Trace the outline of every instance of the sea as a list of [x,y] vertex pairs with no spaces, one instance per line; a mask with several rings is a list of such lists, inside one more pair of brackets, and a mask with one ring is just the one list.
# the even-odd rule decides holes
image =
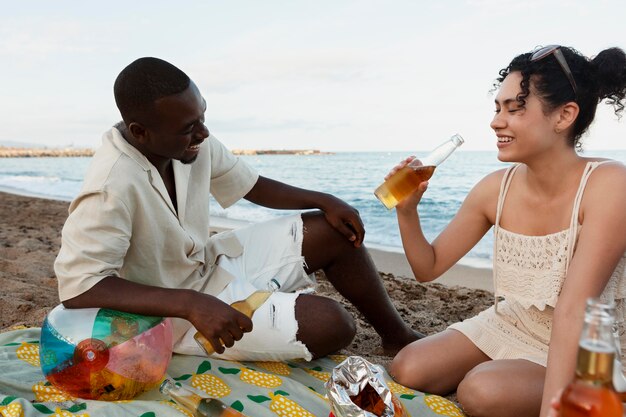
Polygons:
[[[358,210],[366,229],[365,242],[367,246],[390,251],[402,252],[400,235],[394,210],[387,210],[374,196],[373,191],[382,181],[387,172],[409,154],[405,152],[338,152],[307,155],[246,155],[240,157],[257,170],[261,175],[299,187],[330,193],[346,201]],[[425,237],[432,241],[446,226],[457,212],[467,194],[478,181],[490,172],[509,165],[497,160],[495,151],[467,151],[459,150],[438,167],[419,206],[420,218]],[[37,158],[0,158],[0,190],[20,194],[70,201],[80,192],[83,176],[92,158],[41,157]],[[230,221],[257,222],[284,215],[286,211],[263,208],[243,200],[226,209],[221,208],[211,196],[211,215]],[[464,265],[488,268],[492,266],[493,232],[489,231],[484,237],[461,261]],[[612,158],[626,163],[626,150],[590,151],[584,154]],[[425,155],[417,152],[416,157]]]

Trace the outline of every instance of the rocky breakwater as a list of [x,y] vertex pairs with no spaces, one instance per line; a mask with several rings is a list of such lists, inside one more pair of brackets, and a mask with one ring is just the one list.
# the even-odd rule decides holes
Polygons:
[[0,146],[0,157],[8,158],[23,157],[91,157],[94,153],[94,149],[84,148],[29,148],[7,147]]
[[235,149],[232,150],[233,154],[238,155],[321,155],[328,154],[328,152],[322,152],[319,150],[312,149],[296,150],[251,150]]
[[[94,149],[84,148],[30,148],[10,147],[0,146],[0,158],[29,157],[91,157],[94,153]],[[236,149],[232,151],[235,155],[319,155],[330,154],[327,152],[323,152],[319,150],[310,149],[300,150],[248,150]]]

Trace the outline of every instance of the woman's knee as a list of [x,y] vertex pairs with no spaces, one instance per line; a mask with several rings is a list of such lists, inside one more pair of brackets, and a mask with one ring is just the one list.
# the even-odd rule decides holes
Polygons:
[[424,392],[440,394],[439,387],[435,386],[432,382],[438,378],[432,378],[428,366],[421,361],[422,356],[414,344],[410,344],[399,352],[393,359],[389,368],[389,373],[397,383]]
[[498,381],[495,374],[483,368],[485,366],[478,365],[468,373],[458,386],[457,391],[457,398],[466,414],[474,416],[489,416],[489,410],[499,409],[499,405],[504,398],[499,393],[500,390]]
[[399,384],[413,388],[416,388],[416,386],[414,363],[406,348],[399,351],[392,361],[389,368],[389,372],[393,379]]

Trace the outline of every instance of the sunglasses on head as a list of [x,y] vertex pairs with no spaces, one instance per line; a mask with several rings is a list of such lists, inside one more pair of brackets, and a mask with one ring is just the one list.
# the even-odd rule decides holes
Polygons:
[[577,95],[577,86],[570,68],[561,49],[561,45],[549,45],[532,53],[530,60],[531,62],[535,62],[540,60],[550,55],[554,55],[557,61],[560,65],[563,71],[567,77],[575,95]]

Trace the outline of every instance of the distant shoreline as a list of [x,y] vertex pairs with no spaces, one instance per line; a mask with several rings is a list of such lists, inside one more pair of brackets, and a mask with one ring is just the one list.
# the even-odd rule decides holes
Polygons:
[[0,146],[0,158],[15,158],[20,157],[24,158],[41,157],[91,157],[94,153],[94,149],[84,148],[65,148],[61,149],[51,148],[29,148],[7,147]]
[[331,152],[324,152],[319,150],[313,149],[289,150],[250,150],[234,149],[230,151],[236,155],[325,155],[334,154]]
[[[51,148],[30,148],[8,147],[0,146],[0,158],[12,158],[23,157],[27,158],[36,157],[92,157],[95,151],[90,148],[65,148],[61,149]],[[267,149],[249,150],[236,149],[231,152],[236,155],[323,155],[332,154],[329,152],[324,152],[314,149],[285,150],[271,150]]]

